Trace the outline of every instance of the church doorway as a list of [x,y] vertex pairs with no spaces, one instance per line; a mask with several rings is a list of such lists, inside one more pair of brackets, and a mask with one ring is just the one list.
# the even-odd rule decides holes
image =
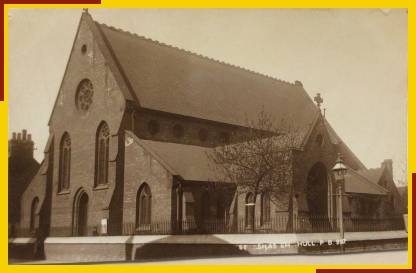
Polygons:
[[89,198],[87,194],[83,191],[80,191],[76,196],[74,204],[74,220],[73,233],[77,236],[84,236],[88,235],[88,204]]
[[327,170],[324,164],[318,162],[311,168],[308,174],[307,179],[307,202],[309,210],[309,214],[311,218],[323,218],[327,217],[328,213],[328,206],[327,202],[328,196],[328,191]]

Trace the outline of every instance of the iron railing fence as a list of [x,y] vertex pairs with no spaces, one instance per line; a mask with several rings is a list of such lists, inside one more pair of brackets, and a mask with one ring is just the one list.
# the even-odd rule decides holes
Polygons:
[[[222,220],[224,219],[209,219],[197,221],[194,219],[189,219],[178,222],[169,220],[163,221],[153,221],[149,224],[136,225],[135,223],[123,223],[121,231],[111,235],[144,235],[195,234],[235,234],[258,233],[318,233],[339,232],[338,218],[332,218],[316,216],[296,216],[292,217],[285,215],[273,217],[266,221],[258,217],[252,220],[247,220],[243,218]],[[400,230],[405,230],[404,222],[402,217],[381,218],[377,219],[367,218],[354,218],[348,217],[344,219],[344,231],[349,232],[379,231]],[[88,226],[84,235],[74,235],[71,227],[50,227],[49,236],[63,237],[72,236],[98,236],[100,230],[99,226]],[[39,231],[20,228],[15,228],[11,237],[35,237]]]
[[[338,219],[318,216],[297,216],[293,217],[285,216],[278,216],[265,221],[257,216],[254,220],[248,221],[243,218],[233,220],[211,219],[203,221],[195,221],[194,219],[184,220],[178,223],[173,223],[170,221],[155,221],[150,224],[137,226],[133,223],[125,223],[123,226],[123,235],[158,234],[228,234],[232,233],[236,234],[253,233],[318,233],[339,232]],[[361,218],[348,218],[344,219],[344,231],[349,232],[377,231],[400,230],[404,230],[404,223],[402,217],[394,217],[390,218],[377,219]]]
[[88,226],[82,234],[75,234],[72,227],[51,227],[48,232],[45,231],[38,228],[34,229],[25,228],[17,227],[14,228],[12,233],[11,233],[10,237],[49,237],[47,236],[56,237],[64,237],[75,236],[79,237],[92,236],[99,236],[99,226]]

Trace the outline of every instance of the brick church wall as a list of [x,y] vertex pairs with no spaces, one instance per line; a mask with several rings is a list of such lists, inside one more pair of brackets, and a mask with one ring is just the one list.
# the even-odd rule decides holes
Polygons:
[[123,207],[123,222],[126,224],[135,224],[136,218],[136,200],[139,188],[143,183],[147,183],[150,189],[152,198],[151,209],[151,222],[171,221],[171,197],[173,176],[165,167],[136,141],[138,138],[131,133],[126,133],[125,146],[124,188]]
[[[309,172],[314,165],[319,162],[326,166],[327,174],[331,175],[331,169],[334,164],[337,157],[337,152],[336,147],[331,143],[330,137],[321,117],[315,126],[312,130],[309,138],[303,150],[295,152],[295,158],[293,166],[294,170],[294,194],[297,212],[308,212],[309,210],[307,204],[307,179]],[[318,144],[318,135],[322,135],[322,142]]]
[[[51,235],[71,235],[72,220],[74,200],[77,191],[82,188],[88,195],[88,226],[92,227],[89,232],[90,234],[94,227],[100,224],[101,218],[108,218],[108,209],[115,185],[117,149],[117,136],[124,112],[125,100],[113,73],[110,69],[101,49],[100,42],[93,37],[88,20],[81,20],[79,28],[55,106],[50,121],[50,133],[55,136],[54,167],[52,188],[52,207],[51,220],[52,226]],[[110,147],[108,181],[108,187],[94,188],[96,131],[99,125],[103,121],[107,122],[110,132]],[[71,154],[70,187],[69,191],[58,192],[59,158],[59,150],[61,138],[65,132],[69,133],[71,140]],[[92,82],[94,90],[93,101],[88,111],[84,113],[75,106],[75,98],[78,85],[80,81],[87,78]],[[86,46],[85,52],[81,49]]]
[[[228,138],[228,141],[232,143],[236,141],[236,136],[244,131],[244,129],[240,127],[232,125],[189,117],[185,117],[177,115],[142,109],[139,111],[134,113],[132,119],[132,129],[140,138],[147,139],[151,139],[157,141],[173,142],[183,144],[194,145],[206,147],[212,147],[223,144],[224,137]],[[149,122],[157,122],[159,129],[157,133],[151,133],[149,129]],[[179,137],[175,136],[173,131],[176,124],[183,128],[183,136]]]

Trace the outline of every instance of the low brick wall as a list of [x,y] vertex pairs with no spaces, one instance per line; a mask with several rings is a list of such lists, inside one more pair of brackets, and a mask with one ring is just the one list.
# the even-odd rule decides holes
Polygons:
[[78,262],[88,262],[95,261],[93,262],[108,261],[121,261],[126,260],[126,241],[128,237],[122,236],[111,236],[107,237],[65,237],[61,238],[57,237],[47,238],[44,243],[45,260]]
[[36,238],[11,238],[8,242],[8,252],[9,258],[20,259],[35,259],[37,255],[36,250],[37,247],[36,242]]
[[346,243],[341,246],[336,233],[294,234],[245,234],[191,235],[158,235],[124,236],[73,237],[51,237],[46,239],[44,243],[44,251],[45,259],[52,261],[73,262],[89,262],[118,261],[148,259],[157,259],[188,257],[239,256],[258,255],[303,254],[325,254],[407,249],[407,233],[399,231],[395,232],[353,233],[346,234]]
[[326,254],[349,253],[370,252],[379,251],[396,250],[400,250],[407,249],[408,245],[408,238],[395,238],[393,239],[370,240],[360,241],[351,241],[343,245],[332,245],[324,244],[320,246],[314,247],[299,247],[299,254]]

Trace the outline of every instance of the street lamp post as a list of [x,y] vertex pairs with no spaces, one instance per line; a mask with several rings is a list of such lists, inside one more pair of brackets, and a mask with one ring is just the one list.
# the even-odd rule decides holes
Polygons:
[[333,174],[334,172],[335,181],[337,185],[337,192],[338,190],[337,197],[338,203],[337,208],[339,220],[339,223],[340,239],[344,239],[343,215],[342,202],[342,190],[343,192],[342,186],[345,181],[344,177],[347,171],[347,168],[344,163],[341,157],[341,153],[338,153],[338,157],[334,166],[332,169]]

